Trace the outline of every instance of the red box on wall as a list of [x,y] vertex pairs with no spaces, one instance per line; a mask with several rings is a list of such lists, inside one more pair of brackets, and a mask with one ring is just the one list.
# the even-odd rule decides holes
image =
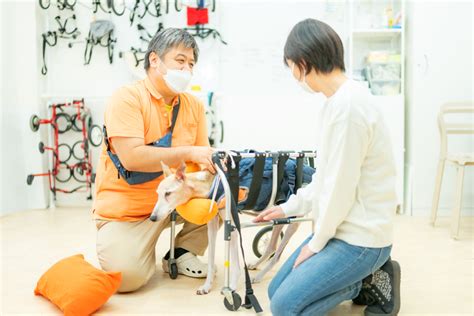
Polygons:
[[191,26],[199,24],[206,24],[209,22],[208,9],[206,8],[195,8],[187,7],[187,26]]

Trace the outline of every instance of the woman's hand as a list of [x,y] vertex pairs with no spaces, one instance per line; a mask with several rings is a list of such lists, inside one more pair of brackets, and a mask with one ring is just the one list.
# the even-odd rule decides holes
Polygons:
[[252,221],[256,223],[259,222],[269,221],[273,219],[282,218],[286,217],[285,213],[284,213],[282,208],[279,206],[274,206],[262,212],[256,217]]
[[293,268],[294,269],[297,267],[302,263],[314,255],[316,254],[310,250],[307,244],[301,249],[300,253],[295,261]]

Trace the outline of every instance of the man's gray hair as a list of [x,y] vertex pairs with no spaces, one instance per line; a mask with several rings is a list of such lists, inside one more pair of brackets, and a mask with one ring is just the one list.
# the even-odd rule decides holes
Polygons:
[[150,53],[154,52],[163,60],[164,55],[171,49],[175,47],[182,46],[185,48],[192,48],[195,62],[197,62],[199,53],[199,49],[197,44],[193,36],[185,30],[177,28],[167,28],[155,34],[155,35],[151,40],[148,47],[145,57],[144,62],[144,66],[145,70],[148,70],[150,66],[149,59]]

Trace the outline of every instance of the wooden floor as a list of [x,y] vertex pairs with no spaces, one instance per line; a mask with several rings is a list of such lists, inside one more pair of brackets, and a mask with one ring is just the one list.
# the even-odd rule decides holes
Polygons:
[[[1,288],[0,315],[61,315],[60,311],[44,298],[33,294],[36,283],[42,273],[61,258],[80,253],[84,254],[87,260],[99,268],[95,252],[95,228],[87,208],[59,208],[54,210],[35,210],[16,213],[0,218],[1,246]],[[473,260],[474,218],[462,218],[460,240],[454,241],[449,236],[449,219],[441,218],[434,228],[428,224],[428,218],[396,216],[395,240],[392,257],[400,262],[402,270],[402,306],[400,315],[474,315]],[[135,293],[114,295],[96,314],[101,315],[230,315],[223,305],[223,298],[219,292],[223,284],[223,242],[220,236],[217,245],[218,274],[213,292],[205,296],[194,295],[195,291],[203,281],[182,276],[172,281],[158,266],[158,271],[146,287]],[[270,315],[266,292],[268,284],[277,269],[273,270],[262,283],[255,285],[256,294],[265,310],[264,315]],[[345,302],[332,311],[329,315],[363,315],[363,308]],[[290,249],[294,249],[311,231],[308,223],[302,225],[290,244]],[[244,237],[249,261],[254,259],[250,245],[256,229],[245,229]],[[166,252],[169,244],[169,234],[167,230],[159,239],[157,252],[160,257]],[[253,311],[241,308],[236,314],[254,315]],[[283,254],[289,256],[290,250]],[[243,279],[240,290],[242,294]]]

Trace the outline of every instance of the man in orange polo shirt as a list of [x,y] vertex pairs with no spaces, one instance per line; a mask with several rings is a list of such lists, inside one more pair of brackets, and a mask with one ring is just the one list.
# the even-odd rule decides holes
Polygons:
[[[134,291],[147,283],[156,270],[155,248],[159,235],[169,224],[169,218],[160,222],[154,222],[148,219],[157,200],[156,189],[162,178],[161,161],[172,167],[177,167],[181,161],[197,164],[212,171],[211,155],[213,151],[209,146],[204,107],[198,99],[184,92],[192,76],[193,68],[199,54],[198,47],[193,37],[184,30],[170,28],[157,33],[151,41],[145,57],[145,67],[147,74],[145,79],[123,87],[114,93],[108,103],[105,114],[106,141],[101,152],[96,179],[96,197],[93,208],[97,229],[97,252],[100,264],[105,271],[122,271],[122,282],[119,292],[127,292]],[[193,277],[206,277],[207,267],[197,259],[195,255],[203,255],[207,245],[207,225],[198,226],[184,221],[184,227],[177,236],[175,255],[177,259],[178,272]],[[163,269],[167,272],[168,253],[163,260]]]

